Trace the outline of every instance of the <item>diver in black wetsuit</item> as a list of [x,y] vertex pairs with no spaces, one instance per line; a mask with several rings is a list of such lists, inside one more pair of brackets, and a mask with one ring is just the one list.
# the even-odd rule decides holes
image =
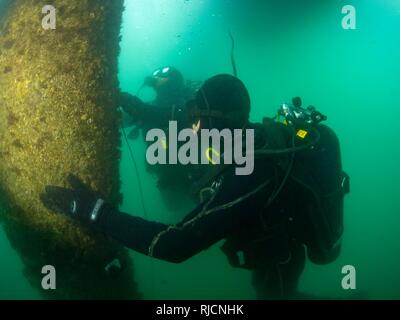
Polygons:
[[[194,97],[196,89],[199,87],[199,82],[191,81],[185,81],[181,72],[177,69],[171,66],[165,66],[154,71],[151,76],[146,77],[142,87],[149,87],[155,90],[156,96],[155,100],[150,103],[145,103],[138,97],[124,92],[120,93],[118,104],[123,110],[123,121],[122,125],[124,130],[133,127],[126,136],[131,139],[136,139],[139,135],[140,130],[142,130],[144,138],[150,129],[157,128],[168,132],[169,121],[176,121],[180,129],[188,127],[186,102]],[[157,184],[164,202],[170,210],[174,212],[181,211],[188,202],[191,202],[192,196],[185,191],[189,190],[190,183],[190,175],[187,167],[176,165],[147,165],[146,170],[157,175]]]
[[[124,127],[130,127],[136,124],[143,129],[145,135],[147,131],[153,128],[166,129],[168,128],[169,121],[174,121],[183,122],[182,125],[186,125],[186,119],[185,108],[187,100],[193,98],[194,91],[192,82],[185,82],[183,75],[179,70],[171,66],[167,66],[155,70],[152,75],[145,78],[142,88],[147,87],[153,88],[156,94],[155,100],[150,103],[145,103],[138,97],[125,92],[120,93],[118,102],[124,112]],[[130,138],[135,138],[138,134],[138,130],[132,130],[130,134]]]
[[222,239],[227,239],[222,248],[232,266],[244,268],[253,271],[253,285],[260,299],[298,298],[297,285],[307,257],[316,264],[326,264],[335,260],[340,252],[343,227],[343,199],[348,190],[348,177],[342,170],[339,142],[334,132],[328,127],[315,122],[300,121],[299,113],[293,112],[287,107],[281,109],[286,118],[285,124],[266,118],[261,125],[249,123],[250,99],[246,88],[239,79],[226,75],[218,75],[206,81],[192,105],[193,118],[200,120],[202,128],[255,128],[255,157],[254,170],[251,175],[235,175],[234,166],[225,166],[209,179],[210,195],[178,224],[172,225],[149,221],[120,212],[86,187],[78,178],[72,175],[68,179],[72,189],[49,186],[41,196],[42,201],[48,209],[70,216],[116,240],[134,250],[159,259],[179,263],[205,250]]

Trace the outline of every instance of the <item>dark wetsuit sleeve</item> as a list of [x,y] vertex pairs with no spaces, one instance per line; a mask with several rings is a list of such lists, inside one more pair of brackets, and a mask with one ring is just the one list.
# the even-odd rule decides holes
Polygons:
[[145,123],[151,125],[155,127],[160,127],[165,126],[165,122],[166,123],[172,119],[172,111],[170,107],[160,107],[146,104],[146,106],[141,109],[140,112],[140,120]]
[[[183,221],[176,225],[169,226],[161,223],[153,222],[114,211],[107,212],[100,221],[101,227],[105,234],[134,250],[163,260],[177,263],[184,261],[226,237],[233,232],[244,226],[250,221],[257,218],[257,214],[266,200],[266,194],[271,193],[272,184],[270,180],[262,179],[258,176],[231,177],[224,177],[220,190],[209,204],[204,203],[191,212]],[[237,201],[240,197],[244,197],[241,201]]]
[[139,98],[126,93],[120,95],[119,104],[127,114],[131,117],[136,121],[141,121],[154,127],[159,126],[164,126],[168,121],[172,119],[173,113],[172,107],[165,107],[157,106],[150,104],[142,102]]

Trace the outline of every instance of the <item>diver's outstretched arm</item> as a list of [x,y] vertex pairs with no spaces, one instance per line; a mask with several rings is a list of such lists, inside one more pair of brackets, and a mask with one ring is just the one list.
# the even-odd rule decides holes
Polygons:
[[137,122],[140,121],[146,123],[155,127],[163,125],[173,118],[172,108],[168,107],[158,107],[144,102],[139,98],[128,93],[120,93],[119,97],[118,104],[124,111],[127,114],[132,118],[133,122]]
[[[70,216],[103,233],[107,236],[136,251],[163,260],[176,263],[184,261],[226,237],[235,230],[237,230],[250,219],[253,220],[255,211],[251,209],[258,206],[265,200],[265,192],[271,187],[269,183],[260,184],[258,188],[247,193],[239,192],[234,184],[228,183],[220,188],[209,201],[200,205],[188,215],[183,221],[176,225],[166,225],[161,223],[149,221],[119,211],[110,205],[106,203],[90,190],[76,176],[70,176],[68,179],[73,189],[68,189],[50,186],[46,188],[46,192],[41,195],[41,200],[48,209]],[[242,186],[248,185],[252,186],[250,177],[245,177]]]
[[145,103],[139,98],[128,93],[121,92],[118,99],[118,104],[124,111],[126,113],[137,121],[138,121],[140,117],[142,112],[145,108],[149,107],[149,105]]

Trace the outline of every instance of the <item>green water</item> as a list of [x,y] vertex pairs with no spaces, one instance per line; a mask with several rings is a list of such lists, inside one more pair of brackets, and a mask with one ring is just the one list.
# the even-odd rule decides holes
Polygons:
[[[337,133],[341,141],[344,167],[351,177],[351,193],[345,201],[345,230],[342,253],[338,260],[328,266],[318,266],[308,263],[300,284],[300,290],[316,295],[348,298],[352,295],[374,299],[400,299],[400,216],[400,204],[397,183],[400,178],[400,157],[397,118],[400,104],[400,1],[396,0],[323,1],[269,1],[177,0],[126,0],[120,59],[120,74],[121,88],[133,94],[139,89],[144,77],[161,65],[175,65],[189,80],[204,80],[217,73],[231,72],[229,29],[234,34],[236,41],[236,57],[240,78],[246,83],[252,98],[251,120],[258,121],[264,116],[272,116],[281,102],[288,101],[294,96],[300,95],[306,104],[312,104],[329,117],[328,123]],[[255,294],[250,284],[251,275],[247,271],[232,269],[219,249],[218,244],[179,266],[154,260],[132,252],[139,288],[147,299],[254,299]],[[153,220],[171,223],[177,222],[192,206],[189,201],[181,210],[173,212],[167,210],[156,186],[156,178],[146,173],[144,159],[145,148],[141,139],[131,142],[139,168],[147,214],[143,211],[139,196],[138,181],[125,142],[121,164],[122,188],[125,198],[121,210]],[[36,299],[40,296],[29,286],[22,273],[22,264],[1,230],[0,235],[0,298]],[[343,30],[341,26],[341,8],[346,4],[353,4],[357,10],[357,30]],[[357,289],[352,292],[344,291],[341,286],[343,265],[353,265],[357,272]],[[143,90],[142,98],[151,99],[151,91]]]

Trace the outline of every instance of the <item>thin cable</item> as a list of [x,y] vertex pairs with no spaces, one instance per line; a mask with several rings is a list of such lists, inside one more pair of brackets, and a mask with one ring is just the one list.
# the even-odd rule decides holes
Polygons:
[[[144,213],[146,219],[148,220],[148,216],[147,211],[145,205],[143,190],[143,189],[138,168],[137,163],[134,156],[128,139],[127,138],[126,133],[124,128],[124,132],[125,140],[126,140],[129,150],[135,169],[138,181],[140,193],[141,200]],[[156,292],[155,285],[155,263],[154,259],[152,259],[150,265],[151,263],[151,289],[152,295],[154,298]],[[142,90],[146,87],[146,83],[144,82],[141,86],[136,92],[136,96],[139,97]]]
[[237,71],[237,67],[235,57],[235,41],[233,36],[230,30],[229,33],[229,37],[230,35],[232,45],[231,50],[231,60],[233,71],[234,76],[237,77],[238,73]]
[[[275,200],[279,195],[282,190],[285,186],[289,178],[293,168],[295,160],[296,154],[295,150],[291,154],[291,158],[284,176],[282,180],[282,181],[278,187],[271,195],[264,206],[264,209],[267,209]],[[265,230],[269,230],[269,223],[265,220],[268,220],[268,217],[265,219],[263,215],[261,213],[260,218]],[[293,132],[292,143],[292,149],[294,150],[295,148],[295,132]]]
[[[128,139],[126,133],[125,128],[122,128],[123,134],[129,150],[130,156],[132,160],[137,178],[138,182],[139,192],[142,206],[145,218],[148,220],[148,214],[146,209],[144,197],[142,184],[138,168],[138,166]],[[155,272],[154,259],[152,259],[150,263],[151,265],[151,287],[152,295],[154,298],[155,294]]]
[[291,154],[294,152],[298,152],[306,150],[312,147],[320,141],[321,135],[320,137],[320,132],[316,129],[310,129],[310,131],[313,131],[315,135],[315,139],[304,145],[300,146],[293,146],[289,148],[266,150],[256,150],[252,153],[256,156],[269,156],[278,155]]
[[[144,197],[143,188],[139,171],[137,163],[127,136],[126,131],[124,127],[122,127],[122,130],[125,141],[128,147],[129,153],[134,167],[135,173],[137,177],[140,199],[144,215],[147,221],[148,219],[148,214],[146,209]],[[151,265],[151,293],[154,298],[155,295],[155,274],[154,259],[152,259],[150,263]],[[145,86],[145,84],[144,84],[136,91],[136,96],[139,96]]]
[[[283,188],[285,186],[288,179],[292,170],[294,164],[296,153],[297,152],[293,151],[291,155],[291,158],[287,169],[284,177],[280,185],[276,191],[272,196],[267,203],[266,207],[268,207],[276,198],[279,195]],[[295,134],[293,134],[292,142],[292,146],[293,150],[295,149]]]
[[145,218],[148,219],[147,211],[146,209],[144,197],[143,189],[141,180],[139,172],[137,163],[132,150],[128,139],[126,133],[125,128],[122,128],[123,133],[125,140],[127,144],[130,155],[135,171],[138,181],[139,191],[141,202],[141,203]]
[[[124,127],[122,127],[123,134],[126,144],[127,144],[130,155],[135,171],[135,173],[137,177],[141,202],[142,207],[145,218],[148,219],[148,216],[145,204],[143,189],[141,179],[139,172],[137,163],[135,158],[131,147]],[[136,96],[140,96],[139,95],[144,88],[146,84],[142,84],[140,88],[136,91]]]

